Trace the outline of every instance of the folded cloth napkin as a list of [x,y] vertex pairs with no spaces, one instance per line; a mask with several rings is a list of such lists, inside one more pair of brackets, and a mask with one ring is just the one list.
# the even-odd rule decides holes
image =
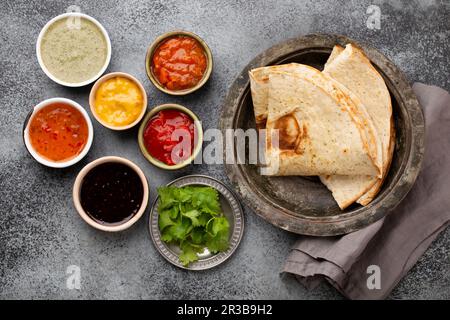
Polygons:
[[345,296],[352,299],[381,299],[386,297],[400,280],[410,269],[438,235],[450,223],[450,197],[448,193],[450,182],[450,94],[441,88],[415,83],[413,88],[423,108],[426,123],[425,152],[423,167],[412,189],[406,197],[389,215],[361,230],[340,237],[318,237],[302,236],[294,245],[286,261],[282,272],[292,274],[308,288],[312,288],[325,279],[329,282]]

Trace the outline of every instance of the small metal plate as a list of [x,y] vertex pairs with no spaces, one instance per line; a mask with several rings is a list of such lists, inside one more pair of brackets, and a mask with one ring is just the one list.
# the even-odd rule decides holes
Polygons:
[[178,257],[180,252],[179,246],[174,245],[170,245],[161,240],[161,236],[158,224],[158,207],[159,197],[156,198],[150,211],[148,224],[151,237],[156,248],[164,258],[173,264],[181,268],[191,270],[206,270],[221,264],[231,256],[237,248],[242,238],[244,227],[244,220],[242,208],[237,198],[229,188],[219,181],[210,177],[202,175],[191,175],[176,179],[168,184],[168,186],[182,187],[190,185],[195,185],[208,186],[215,189],[219,192],[221,207],[230,224],[229,250],[215,254],[211,254],[206,248],[203,253],[199,254],[199,260],[190,264],[186,267],[181,264]]

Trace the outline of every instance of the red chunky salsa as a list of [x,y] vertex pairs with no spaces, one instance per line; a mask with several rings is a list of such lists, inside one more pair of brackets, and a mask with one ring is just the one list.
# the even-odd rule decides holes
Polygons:
[[194,87],[202,78],[207,66],[207,61],[205,53],[202,46],[196,39],[186,36],[174,36],[163,42],[156,50],[152,58],[152,64],[153,72],[163,86],[170,90],[184,90]]

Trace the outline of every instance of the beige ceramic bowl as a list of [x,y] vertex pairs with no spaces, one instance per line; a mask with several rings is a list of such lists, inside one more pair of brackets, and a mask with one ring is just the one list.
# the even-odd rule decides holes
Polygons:
[[[76,178],[73,189],[73,199],[75,208],[83,220],[91,226],[97,229],[110,232],[115,232],[124,230],[132,226],[142,216],[146,209],[149,196],[149,189],[147,180],[141,169],[131,161],[124,158],[113,156],[107,156],[95,160],[85,166],[79,173]],[[142,204],[138,212],[130,219],[121,224],[115,225],[104,225],[97,222],[88,215],[83,208],[80,201],[80,193],[83,180],[87,173],[95,167],[106,162],[116,162],[125,164],[134,170],[140,178],[143,186],[143,197]]]
[[[171,95],[186,95],[195,91],[202,87],[208,80],[212,72],[213,66],[213,62],[212,53],[210,49],[204,40],[197,35],[191,32],[180,30],[175,31],[167,32],[156,38],[152,44],[148,48],[145,61],[147,75],[152,83],[161,91]],[[162,85],[154,74],[152,68],[151,64],[153,55],[155,51],[162,42],[169,38],[175,36],[185,36],[193,38],[198,41],[203,48],[206,56],[207,62],[207,67],[202,79],[193,87],[188,89],[182,90],[170,90]]]
[[[184,167],[190,164],[200,152],[202,148],[203,138],[203,132],[200,120],[192,111],[185,107],[177,104],[164,104],[156,107],[147,113],[145,117],[140,126],[138,134],[138,141],[140,149],[145,158],[154,165],[160,168],[167,170],[176,170]],[[197,136],[197,140],[192,154],[189,158],[177,164],[173,165],[168,165],[153,157],[147,150],[145,146],[143,137],[145,129],[149,120],[154,116],[161,110],[166,110],[168,109],[172,109],[180,111],[190,116],[194,121]]]
[[[145,90],[143,86],[138,79],[127,73],[121,72],[114,72],[105,75],[98,79],[95,83],[91,89],[89,97],[89,102],[91,111],[95,119],[104,126],[110,129],[119,131],[129,129],[133,127],[140,122],[144,115],[146,111],[147,105],[147,95]],[[105,81],[115,77],[123,77],[128,79],[134,82],[140,89],[143,96],[143,103],[141,112],[138,117],[135,121],[127,125],[123,126],[114,126],[104,121],[100,118],[96,112],[95,107],[95,96],[98,89],[101,84]]]

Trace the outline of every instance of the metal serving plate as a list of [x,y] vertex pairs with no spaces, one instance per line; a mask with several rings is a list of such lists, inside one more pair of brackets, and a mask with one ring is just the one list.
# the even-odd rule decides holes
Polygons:
[[[328,236],[348,233],[362,228],[383,217],[404,198],[412,186],[420,170],[424,151],[424,120],[421,108],[408,82],[400,70],[379,51],[344,36],[334,35],[313,34],[288,40],[269,49],[258,56],[245,67],[233,84],[224,103],[220,125],[222,131],[229,129],[241,129],[255,128],[255,123],[248,74],[249,70],[256,67],[294,62],[306,64],[322,70],[335,44],[344,45],[352,42],[363,49],[375,67],[383,77],[391,94],[396,133],[396,145],[390,171],[379,194],[366,208],[355,204],[341,212],[328,189],[315,177],[276,177],[260,176],[256,165],[244,164],[226,164],[226,172],[237,192],[253,211],[271,223],[281,228],[295,233],[319,236]],[[224,159],[232,158],[238,163],[236,149],[229,150],[224,147]]]
[[179,247],[175,245],[169,245],[161,240],[161,236],[158,224],[158,206],[159,196],[155,199],[150,212],[148,224],[151,237],[156,248],[164,258],[173,264],[181,268],[191,270],[203,270],[212,268],[222,263],[230,257],[237,248],[242,238],[244,227],[244,218],[242,208],[237,198],[229,188],[219,181],[210,177],[202,175],[191,175],[179,178],[169,183],[168,186],[172,186],[181,187],[191,185],[199,185],[212,187],[219,192],[221,206],[224,213],[230,223],[230,236],[229,241],[230,245],[227,251],[216,254],[211,254],[206,248],[203,253],[199,254],[199,260],[190,264],[186,267],[181,264],[178,258],[180,251]]

